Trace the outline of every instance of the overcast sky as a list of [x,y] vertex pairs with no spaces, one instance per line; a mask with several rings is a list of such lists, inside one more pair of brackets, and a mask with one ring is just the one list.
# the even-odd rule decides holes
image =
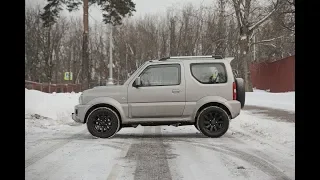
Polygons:
[[[134,17],[138,17],[142,15],[149,14],[157,13],[158,14],[164,14],[165,16],[166,9],[169,7],[176,7],[178,8],[185,4],[190,3],[191,3],[195,6],[199,6],[202,2],[203,5],[210,5],[216,0],[133,0],[133,1],[136,5],[136,12],[134,13]],[[97,7],[90,7],[89,11],[90,17],[89,21],[102,21],[102,15],[100,9]],[[26,0],[26,6],[33,6],[38,4],[42,6],[46,5],[46,0]],[[82,8],[77,12],[69,14],[67,10],[63,12],[64,15],[81,16],[82,12]]]

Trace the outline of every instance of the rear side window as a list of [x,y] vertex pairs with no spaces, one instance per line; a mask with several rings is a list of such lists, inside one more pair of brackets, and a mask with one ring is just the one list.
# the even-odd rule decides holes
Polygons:
[[222,63],[194,63],[190,65],[191,71],[192,76],[198,81],[203,84],[217,84],[226,83],[227,81],[227,76],[224,64]]

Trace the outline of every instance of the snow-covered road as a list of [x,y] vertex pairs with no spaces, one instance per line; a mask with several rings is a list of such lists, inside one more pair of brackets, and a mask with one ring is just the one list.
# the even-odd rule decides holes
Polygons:
[[[66,179],[70,180],[75,179],[142,179],[146,180],[159,179],[202,179],[260,179],[294,179],[294,143],[289,145],[279,140],[265,138],[263,132],[251,132],[244,127],[233,126],[232,121],[230,129],[223,137],[215,139],[206,138],[192,126],[176,127],[167,126],[151,127],[124,128],[115,136],[111,139],[97,139],[91,136],[84,125],[72,126],[68,129],[52,131],[50,130],[26,135],[26,157],[25,161],[26,179]],[[244,112],[245,117],[251,115]],[[242,119],[235,119],[234,122],[239,121]],[[277,124],[282,122],[273,121]]]
[[[251,107],[247,110],[243,110],[237,118],[231,121],[229,131],[220,138],[207,138],[197,131],[195,127],[191,126],[174,127],[170,126],[123,128],[112,139],[98,139],[91,136],[88,132],[85,125],[75,123],[66,116],[71,109],[55,105],[54,101],[60,104],[63,99],[69,99],[70,103],[66,103],[69,108],[71,103],[76,103],[76,95],[58,94],[53,98],[44,96],[41,102],[33,99],[37,104],[37,108],[26,105],[25,170],[25,177],[29,180],[64,180],[75,180],[82,179],[87,180],[104,179],[133,179],[142,180],[165,179],[171,180],[186,179],[194,180],[229,179],[257,179],[261,180],[288,179],[295,179],[295,148],[294,132],[295,125],[294,121],[288,121],[284,115],[270,116],[272,109],[263,111]],[[42,104],[48,104],[50,113],[45,112],[46,107]],[[34,110],[39,111],[39,115],[34,116]],[[54,106],[65,111],[54,110]],[[37,94],[39,92],[27,92]],[[287,113],[283,110],[282,115]]]

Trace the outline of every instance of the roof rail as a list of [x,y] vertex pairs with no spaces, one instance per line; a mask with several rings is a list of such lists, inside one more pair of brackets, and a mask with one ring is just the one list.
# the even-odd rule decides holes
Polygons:
[[211,58],[218,59],[222,59],[224,58],[220,55],[211,55],[207,56],[178,56],[164,57],[158,60],[160,61],[164,61],[170,59],[182,59],[197,58]]
[[169,57],[164,57],[158,60],[160,61],[164,61],[171,58]]

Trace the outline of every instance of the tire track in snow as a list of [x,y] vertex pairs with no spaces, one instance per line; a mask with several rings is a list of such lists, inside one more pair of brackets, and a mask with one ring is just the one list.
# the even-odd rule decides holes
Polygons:
[[26,168],[32,165],[38,161],[42,159],[50,154],[54,152],[58,149],[62,147],[68,143],[72,141],[77,139],[78,136],[83,134],[83,133],[87,132],[87,129],[85,129],[76,134],[65,139],[61,142],[51,146],[48,148],[47,148],[34,156],[26,160],[25,161],[25,168]]
[[240,159],[256,167],[271,177],[276,180],[291,180],[283,171],[278,168],[273,164],[255,155],[250,154],[237,149],[232,148],[224,146],[214,147],[213,146],[213,145],[187,140],[180,140],[183,142],[188,142],[203,148],[211,150],[222,153],[226,155],[232,156],[236,158]]
[[128,143],[124,142],[120,142],[116,141],[112,143],[114,143],[121,144],[122,146],[121,145],[122,150],[120,154],[120,162],[118,162],[112,166],[112,168],[107,178],[107,180],[114,180],[119,179],[119,173],[120,175],[123,170],[124,170],[124,166],[121,164],[125,163],[122,161],[122,158],[125,158],[127,154],[129,149],[131,146],[132,142],[129,141]]
[[[132,144],[128,151],[126,158],[134,160],[137,163],[134,175],[134,180],[155,180],[153,179],[171,180],[172,178],[170,172],[170,170],[167,159],[166,148],[162,138],[155,138],[151,136],[151,138],[148,138],[142,137],[140,143],[136,143]],[[161,134],[161,128],[158,126],[154,127],[144,127],[144,135],[148,135],[148,137],[152,134],[153,135],[157,135]],[[156,128],[154,133],[150,132],[152,128]],[[152,141],[149,140],[152,139]]]

